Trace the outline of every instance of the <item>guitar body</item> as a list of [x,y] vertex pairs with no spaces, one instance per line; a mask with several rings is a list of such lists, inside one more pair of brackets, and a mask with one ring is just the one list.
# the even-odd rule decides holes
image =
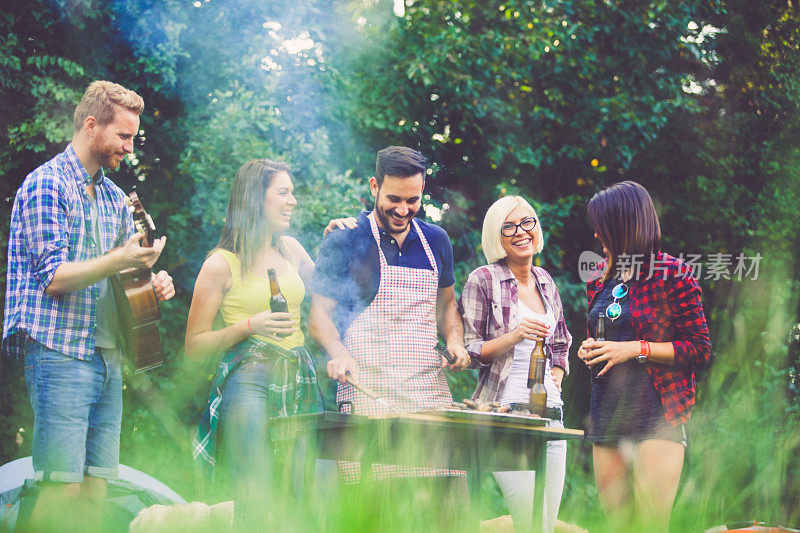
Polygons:
[[[158,329],[161,316],[157,298],[151,282],[151,270],[130,268],[122,271],[110,278],[112,289],[116,298],[120,329],[129,365],[136,374],[160,366],[164,361]],[[132,192],[129,196],[135,211],[134,215],[137,229],[145,234],[142,246],[152,246],[154,229],[152,221],[141,206],[136,193]]]

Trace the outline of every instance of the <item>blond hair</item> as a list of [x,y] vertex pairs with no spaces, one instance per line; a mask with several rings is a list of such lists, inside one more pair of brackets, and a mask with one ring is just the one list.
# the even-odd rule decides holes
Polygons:
[[76,132],[81,129],[87,117],[94,116],[100,126],[109,125],[114,119],[114,115],[117,105],[138,115],[144,110],[144,101],[138,94],[116,83],[98,80],[91,83],[86,90],[74,113],[74,127]]
[[[482,233],[482,244],[483,252],[488,263],[494,263],[506,257],[507,253],[501,244],[501,227],[510,213],[517,207],[521,207],[530,212],[533,216],[538,218],[532,206],[522,196],[505,196],[493,203],[488,209],[484,219]],[[540,223],[537,223],[534,233],[534,253],[540,253],[543,248],[543,235]]]

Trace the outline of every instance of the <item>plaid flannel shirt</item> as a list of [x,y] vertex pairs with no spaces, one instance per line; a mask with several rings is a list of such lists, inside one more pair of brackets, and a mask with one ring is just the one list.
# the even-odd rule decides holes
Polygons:
[[101,242],[95,244],[91,225],[90,200],[84,186],[92,181],[70,143],[64,151],[29,174],[18,190],[12,210],[8,251],[7,283],[3,332],[3,351],[12,358],[22,358],[26,334],[52,349],[74,358],[89,360],[95,349],[97,303],[100,289],[96,284],[52,298],[44,292],[52,280],[56,270],[62,263],[92,259],[125,242],[133,232],[133,221],[124,203],[125,193],[101,173],[95,186]]
[[270,367],[267,400],[267,416],[275,417],[316,412],[324,408],[324,398],[316,377],[316,368],[311,354],[303,347],[296,347],[288,351],[275,344],[252,337],[235,346],[222,358],[211,381],[211,389],[207,406],[202,414],[192,445],[194,460],[204,479],[213,479],[216,458],[218,425],[220,417],[224,382],[237,366],[250,357],[262,357],[269,360]]
[[[484,342],[496,338],[513,330],[518,326],[518,290],[515,277],[504,260],[477,268],[469,276],[459,299],[459,309],[463,317],[465,344],[472,361],[471,367],[479,369],[478,384],[472,398],[495,402],[501,398],[513,363],[513,349],[485,364],[479,359]],[[552,336],[545,342],[545,351],[553,366],[559,366],[569,373],[568,354],[572,339],[565,322],[562,304],[558,290],[551,276],[542,268],[534,266],[531,271],[547,308],[552,310],[556,320],[556,327]]]
[[[710,338],[701,300],[701,288],[691,273],[691,269],[682,261],[661,251],[646,260],[632,280],[628,281],[632,325],[636,338],[652,342],[672,342],[675,354],[673,366],[648,362],[647,368],[664,407],[666,420],[674,425],[688,422],[695,399],[695,370],[710,364],[712,357]],[[598,294],[602,292],[604,284],[599,278],[587,283],[588,309]],[[607,265],[602,261],[597,270],[600,278]]]

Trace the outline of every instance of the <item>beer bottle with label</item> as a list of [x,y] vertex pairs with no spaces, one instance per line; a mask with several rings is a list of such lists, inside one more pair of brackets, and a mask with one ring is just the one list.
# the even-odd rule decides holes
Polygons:
[[[595,340],[600,341],[606,341],[606,322],[607,318],[605,313],[599,313],[596,329],[596,335]],[[598,373],[606,366],[606,362],[604,361],[591,366],[591,376],[592,382],[597,382],[604,379],[605,375],[599,377]]]
[[543,340],[539,339],[536,342],[533,350],[531,354],[527,384],[530,391],[530,404],[529,409],[531,414],[539,416],[543,418],[546,416],[546,407],[547,395],[544,383],[544,376],[546,368],[545,356],[543,348]]
[[[277,279],[276,269],[268,269],[268,275],[269,279],[271,296],[269,302],[270,310],[275,313],[281,312],[282,313],[288,313],[288,305],[285,297],[281,294],[279,285]],[[287,337],[287,334],[277,334],[281,337]]]

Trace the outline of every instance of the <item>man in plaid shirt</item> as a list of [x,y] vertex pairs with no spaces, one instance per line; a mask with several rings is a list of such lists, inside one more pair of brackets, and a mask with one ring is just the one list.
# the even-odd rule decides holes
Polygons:
[[[10,358],[24,358],[27,388],[34,414],[33,465],[41,489],[29,523],[19,525],[32,531],[99,530],[107,480],[118,476],[122,400],[121,355],[115,300],[107,278],[126,268],[151,268],[166,244],[163,236],[150,248],[140,247],[142,235],[134,232],[131,217],[124,204],[125,193],[104,175],[103,168],[116,169],[127,154],[131,154],[144,102],[137,94],[109,81],[95,81],[88,87],[74,114],[75,135],[66,150],[28,175],[17,192],[12,212],[8,252],[8,273],[2,348]],[[157,297],[163,301],[175,295],[171,279],[164,270],[152,279]]]

